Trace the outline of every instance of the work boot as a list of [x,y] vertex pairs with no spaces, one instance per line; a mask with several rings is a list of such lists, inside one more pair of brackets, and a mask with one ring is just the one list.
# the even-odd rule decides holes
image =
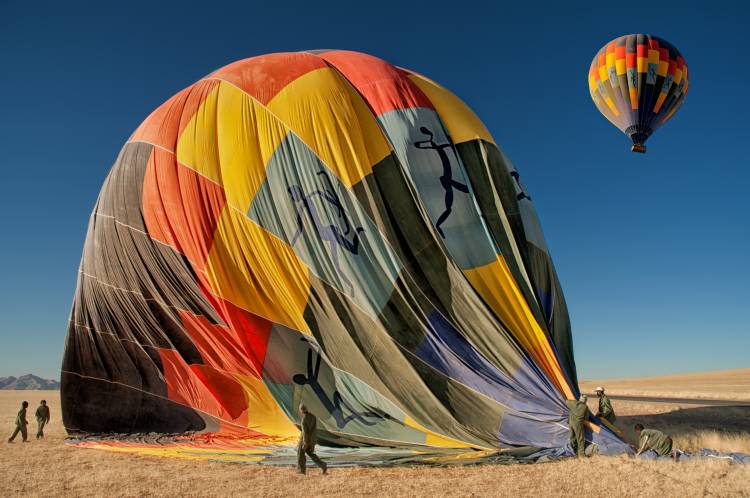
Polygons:
[[329,465],[325,464],[322,467],[322,473],[323,475],[327,474],[328,466]]

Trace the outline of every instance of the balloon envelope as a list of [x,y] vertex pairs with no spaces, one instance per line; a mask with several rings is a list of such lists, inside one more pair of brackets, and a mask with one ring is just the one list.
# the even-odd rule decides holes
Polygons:
[[[568,311],[534,208],[517,172],[477,116],[456,96],[427,78],[368,55],[344,51],[269,54],[229,64],[175,95],[152,113],[125,143],[102,189],[89,223],[66,343],[62,379],[63,416],[68,431],[92,433],[209,433],[219,439],[286,442],[296,439],[300,402],[317,416],[321,442],[343,446],[494,449],[517,446],[562,447],[568,442],[566,400],[577,397],[577,385]],[[624,447],[612,433],[595,425],[591,438],[612,452]]]
[[688,90],[688,68],[684,58],[676,48],[664,39],[645,34],[631,34],[614,39],[601,48],[592,61],[588,79],[590,94],[599,111],[615,126],[632,139],[634,152],[645,152],[645,142],[654,131],[667,122],[682,105]]

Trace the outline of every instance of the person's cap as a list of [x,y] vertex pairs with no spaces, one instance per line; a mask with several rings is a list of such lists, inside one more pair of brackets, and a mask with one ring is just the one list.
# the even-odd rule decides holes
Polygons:
[[299,406],[299,410],[302,412],[307,413],[308,410],[305,404],[300,404]]
[[586,402],[588,398],[587,397],[586,395],[581,395],[579,399],[579,401]]
[[598,386],[595,388],[595,392],[604,392],[604,388],[600,386]]

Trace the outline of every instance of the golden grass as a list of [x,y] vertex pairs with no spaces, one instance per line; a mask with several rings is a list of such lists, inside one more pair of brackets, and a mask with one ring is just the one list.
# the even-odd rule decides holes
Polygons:
[[[29,400],[32,413],[41,398],[46,398],[51,406],[53,419],[44,441],[33,441],[35,422],[31,422],[32,443],[2,444],[0,455],[0,497],[43,496],[48,497],[103,496],[146,497],[157,496],[204,497],[265,496],[406,496],[411,497],[532,496],[541,497],[570,496],[638,496],[647,497],[684,496],[750,496],[750,466],[732,465],[720,461],[658,462],[636,460],[625,456],[611,457],[598,456],[581,461],[573,459],[538,465],[493,465],[437,468],[421,467],[332,469],[328,476],[322,476],[313,467],[308,476],[298,476],[293,469],[145,457],[74,448],[65,444],[59,409],[58,392],[0,391],[0,423],[9,433],[21,399]],[[748,411],[719,409],[679,409],[675,406],[614,402],[624,425],[640,420],[667,430],[672,429],[677,443],[702,445],[713,442],[719,424],[747,428]],[[750,434],[739,431],[718,434],[737,438],[737,448],[748,448]],[[732,440],[719,438],[715,443],[730,444]],[[705,433],[701,426],[710,428]]]
[[579,382],[579,386],[583,392],[592,392],[596,386],[601,385],[612,395],[649,396],[655,397],[696,398],[750,401],[750,368],[653,377],[646,377],[625,379],[587,380]]

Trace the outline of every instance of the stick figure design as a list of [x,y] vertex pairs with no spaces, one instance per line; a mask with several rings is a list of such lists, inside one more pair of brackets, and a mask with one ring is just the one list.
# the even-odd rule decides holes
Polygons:
[[[345,237],[352,231],[352,227],[341,201],[333,186],[331,179],[326,172],[321,170],[316,174],[325,180],[327,184],[322,190],[315,190],[306,195],[301,185],[292,185],[286,190],[295,204],[297,230],[293,235],[290,242],[293,247],[304,231],[303,216],[307,216],[314,226],[316,231],[321,239],[329,242],[334,269],[339,277],[349,290],[351,296],[354,291],[353,285],[342,269],[339,257],[339,246],[353,254],[358,255],[360,243],[359,234],[365,231],[363,227],[355,227],[351,240]],[[336,210],[338,219],[343,221],[344,228],[343,233],[338,225],[325,222],[312,199],[318,197],[331,204]]]
[[469,190],[467,185],[457,181],[453,180],[452,167],[446,149],[450,148],[458,159],[458,155],[454,145],[449,137],[448,143],[442,144],[438,144],[433,140],[434,136],[433,132],[426,127],[422,126],[419,130],[428,137],[428,140],[420,141],[414,143],[415,147],[421,149],[431,149],[436,151],[442,163],[443,169],[443,173],[439,178],[440,183],[445,191],[445,209],[435,224],[436,229],[442,238],[445,239],[445,235],[441,227],[442,223],[449,217],[452,212],[452,207],[454,200],[454,195],[453,190],[455,189],[468,194]]
[[519,191],[517,194],[517,200],[527,199],[530,201],[532,200],[526,191],[524,186],[520,183],[520,174],[515,170],[510,172],[511,177],[514,179]]
[[[357,420],[362,423],[369,426],[373,426],[376,422],[366,420],[366,418],[385,418],[379,414],[371,411],[357,412],[341,395],[337,390],[333,392],[331,400],[323,388],[318,381],[318,377],[321,364],[321,355],[318,354],[313,367],[313,349],[309,348],[307,354],[307,375],[295,374],[291,379],[300,386],[309,385],[320,401],[336,422],[338,428],[342,430],[351,420]],[[351,414],[344,417],[344,413],[342,406],[348,410]],[[303,337],[302,341],[308,342]]]

